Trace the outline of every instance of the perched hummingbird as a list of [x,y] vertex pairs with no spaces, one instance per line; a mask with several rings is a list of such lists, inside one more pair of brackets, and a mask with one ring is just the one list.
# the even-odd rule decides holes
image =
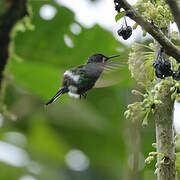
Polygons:
[[88,89],[89,90],[92,89],[98,79],[104,70],[107,64],[108,60],[119,56],[120,55],[116,55],[108,57],[107,57],[102,54],[94,54],[88,58],[87,63],[65,71],[63,78],[61,87],[60,88],[56,94],[45,104],[48,105],[55,101],[61,94],[67,93],[71,96],[77,98],[81,97],[82,95],[85,99],[86,98]]

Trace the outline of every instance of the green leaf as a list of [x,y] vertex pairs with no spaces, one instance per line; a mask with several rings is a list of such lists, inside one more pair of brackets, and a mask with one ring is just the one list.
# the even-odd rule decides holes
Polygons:
[[126,12],[124,11],[122,11],[118,13],[115,17],[116,22],[120,20],[121,18],[125,16]]
[[[31,129],[29,132],[28,136],[28,140],[29,144],[28,149],[33,155],[34,153],[34,157],[38,158],[42,158],[49,159],[60,162],[63,162],[65,154],[69,148],[60,134],[56,132],[53,128],[49,126],[47,122],[45,121],[43,116],[38,114],[31,117]],[[44,140],[49,143],[44,143],[44,141],[42,140]],[[38,122],[37,120],[38,118]]]

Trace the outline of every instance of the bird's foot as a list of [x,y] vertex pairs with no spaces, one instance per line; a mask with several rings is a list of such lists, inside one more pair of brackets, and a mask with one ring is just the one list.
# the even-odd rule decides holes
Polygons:
[[87,97],[87,93],[85,93],[81,95],[84,97],[85,100]]
[[88,98],[87,97],[87,93],[82,93],[84,94],[80,94],[80,100],[83,95],[84,99]]

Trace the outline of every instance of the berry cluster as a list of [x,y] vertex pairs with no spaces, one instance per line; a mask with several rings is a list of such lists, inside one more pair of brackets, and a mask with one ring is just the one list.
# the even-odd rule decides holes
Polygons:
[[171,68],[171,64],[170,61],[163,58],[159,56],[155,61],[153,64],[154,70],[155,68],[155,73],[158,78],[164,79],[165,77],[169,77],[173,75],[173,72]]
[[132,35],[132,29],[129,25],[128,27],[125,17],[124,16],[125,26],[125,27],[122,26],[117,32],[120,37],[121,35],[123,39],[126,40]]
[[158,78],[165,79],[163,78],[172,76],[172,78],[176,80],[180,80],[180,66],[179,69],[177,71],[173,71],[172,68],[170,61],[163,58],[162,53],[162,51],[161,51],[158,56],[156,60],[154,61],[153,66],[155,70],[155,73]]
[[[126,40],[132,35],[132,30],[131,26],[128,26],[127,23],[126,18],[124,15],[124,20],[122,26],[117,32],[120,37],[121,35],[123,39]],[[122,8],[120,2],[119,4],[119,0],[114,0],[115,8],[115,9],[119,14],[121,9]],[[125,23],[125,27],[124,25]]]

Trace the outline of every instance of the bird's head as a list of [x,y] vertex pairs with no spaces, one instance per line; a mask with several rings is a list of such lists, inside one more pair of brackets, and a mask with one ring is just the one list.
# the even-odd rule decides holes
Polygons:
[[106,57],[105,55],[101,54],[95,54],[91,56],[88,58],[87,64],[88,63],[104,63],[108,61],[108,60],[119,56],[120,55],[109,56],[111,57]]

